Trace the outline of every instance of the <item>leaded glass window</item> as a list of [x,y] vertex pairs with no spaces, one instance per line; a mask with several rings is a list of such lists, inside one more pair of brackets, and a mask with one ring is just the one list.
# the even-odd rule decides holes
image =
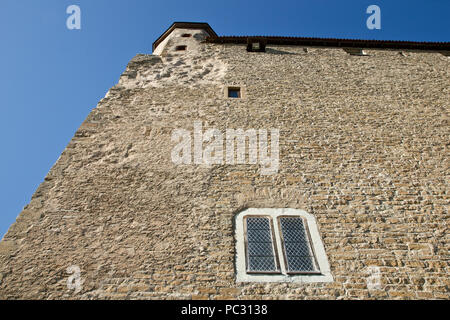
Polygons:
[[246,241],[247,263],[247,272],[252,273],[278,273],[279,271],[278,261],[275,252],[275,243],[273,235],[272,222],[270,218],[266,217],[246,217]]
[[278,282],[301,283],[332,282],[334,281],[323,244],[320,235],[317,222],[314,216],[302,210],[293,208],[247,208],[234,216],[235,227],[236,277],[236,282]]
[[317,272],[314,255],[312,250],[308,233],[304,220],[300,217],[279,217],[279,224],[281,232],[281,237],[283,245],[284,255],[286,267],[286,271],[289,273],[306,273]]

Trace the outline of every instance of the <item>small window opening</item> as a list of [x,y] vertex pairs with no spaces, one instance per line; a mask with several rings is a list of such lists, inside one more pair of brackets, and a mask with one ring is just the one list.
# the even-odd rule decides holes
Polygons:
[[259,38],[248,38],[247,41],[247,51],[250,52],[265,52],[266,50],[266,45],[267,41],[265,39]]
[[182,33],[182,37],[191,37],[192,35],[188,33],[184,33],[183,35]]
[[232,88],[228,88],[228,97],[233,98],[239,98],[241,97],[241,93],[240,88],[236,87],[230,87]]
[[187,47],[186,45],[179,45],[181,46],[176,46],[175,50],[178,51],[184,51],[188,48]]

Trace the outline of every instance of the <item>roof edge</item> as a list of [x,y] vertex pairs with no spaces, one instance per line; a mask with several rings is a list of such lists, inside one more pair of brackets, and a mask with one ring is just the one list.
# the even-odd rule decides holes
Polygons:
[[218,36],[208,23],[202,22],[174,22],[157,40],[153,42],[152,47],[152,49],[154,52],[156,48],[173,30],[177,28],[190,29],[203,29],[208,33],[210,37],[217,38]]
[[267,44],[278,45],[290,45],[309,46],[332,47],[349,48],[347,47],[362,48],[385,49],[425,50],[426,51],[450,51],[450,42],[421,42],[403,41],[381,40],[344,39],[330,38],[319,38],[297,37],[264,36],[210,36],[205,40],[210,43],[217,43],[246,44],[251,40],[264,40]]

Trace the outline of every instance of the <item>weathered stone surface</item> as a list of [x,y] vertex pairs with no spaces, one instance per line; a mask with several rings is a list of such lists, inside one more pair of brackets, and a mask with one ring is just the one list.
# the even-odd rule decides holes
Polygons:
[[[255,299],[449,299],[448,211],[449,71],[449,59],[438,53],[365,50],[369,56],[351,56],[341,49],[286,46],[268,46],[266,53],[248,53],[244,45],[203,44],[201,32],[180,30],[171,37],[161,55],[138,55],[132,60],[116,85],[89,115],[26,207],[0,243],[0,299],[223,299],[232,298]],[[335,281],[331,284],[235,283],[233,216],[246,207],[289,207],[303,209],[316,217]],[[277,175],[261,176],[257,165],[176,166],[170,159],[172,130],[181,128],[192,131],[194,120],[202,120],[205,128],[280,129],[280,168]],[[83,284],[79,294],[67,288],[67,267],[79,265]],[[225,85],[244,85],[246,93],[242,99],[227,99],[223,93]],[[380,266],[380,289],[367,288],[369,266]],[[186,52],[174,52],[173,47],[180,43],[188,45]],[[182,32],[194,32],[194,37],[180,38]]]

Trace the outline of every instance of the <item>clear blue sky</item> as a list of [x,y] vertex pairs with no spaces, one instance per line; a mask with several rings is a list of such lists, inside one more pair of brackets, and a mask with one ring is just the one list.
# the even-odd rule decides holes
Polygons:
[[[0,0],[0,106],[1,110],[0,125],[0,239],[32,196],[32,195],[84,119],[96,104],[117,81],[130,59],[137,53],[151,53],[151,44],[173,21],[189,21],[208,22],[219,35],[272,35],[426,41],[450,41],[450,0],[369,0],[348,0],[342,1],[308,0],[246,1],[229,0],[225,1],[205,0],[198,1],[148,0],[26,0]],[[81,30],[67,30],[66,25],[66,8],[71,4],[80,5],[82,16]],[[373,3],[381,7],[382,30],[368,30],[366,26],[366,8]]]

